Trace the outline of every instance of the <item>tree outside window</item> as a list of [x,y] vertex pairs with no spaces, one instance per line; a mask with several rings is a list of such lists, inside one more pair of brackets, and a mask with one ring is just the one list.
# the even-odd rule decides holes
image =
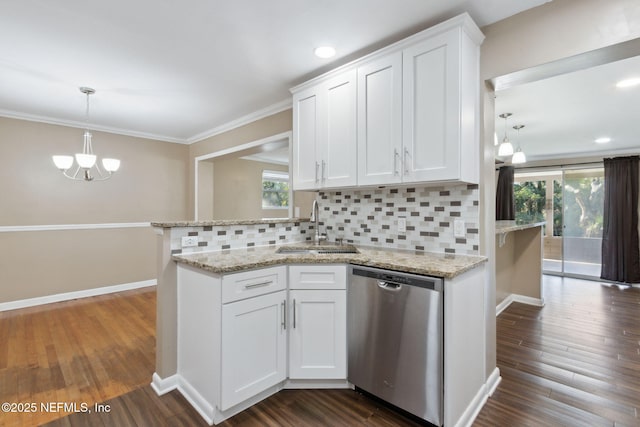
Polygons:
[[262,174],[262,209],[284,209],[289,207],[289,174],[286,172],[272,171],[264,170]]

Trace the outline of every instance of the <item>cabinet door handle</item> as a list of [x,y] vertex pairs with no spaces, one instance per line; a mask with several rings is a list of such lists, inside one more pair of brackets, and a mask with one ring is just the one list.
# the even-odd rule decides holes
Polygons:
[[405,147],[404,152],[404,174],[407,175],[409,174],[409,160],[410,154],[408,148]]
[[296,326],[296,301],[297,300],[293,299],[293,327],[295,330]]
[[281,303],[282,311],[282,318],[281,325],[284,330],[286,330],[286,300],[285,300]]
[[266,281],[264,282],[249,284],[244,286],[245,289],[248,290],[260,287],[269,285],[273,283],[272,281]]
[[394,175],[398,175],[399,174],[398,169],[398,162],[399,154],[397,149],[395,147],[394,150]]
[[324,160],[322,160],[321,178],[321,181],[324,182],[326,178],[325,177],[326,161]]
[[319,181],[318,175],[319,169],[319,164],[316,160],[315,165],[315,182],[318,183]]

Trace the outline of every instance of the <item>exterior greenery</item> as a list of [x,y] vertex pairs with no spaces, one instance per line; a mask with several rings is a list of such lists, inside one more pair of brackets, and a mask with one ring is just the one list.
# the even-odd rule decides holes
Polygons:
[[281,208],[287,208],[289,205],[289,183],[287,182],[263,180],[262,185],[263,185],[262,194],[262,207],[266,209]]
[[545,205],[546,183],[543,181],[528,181],[530,182],[514,183],[515,208],[516,214],[516,220],[530,222],[536,222],[545,221]]
[[[563,193],[562,184],[557,180],[553,180],[553,236],[598,238],[602,237],[603,219],[604,188],[602,176],[586,177],[582,174],[573,178],[570,171],[565,174]],[[524,221],[546,221],[546,181],[523,181],[514,183],[514,190],[516,214],[516,219]],[[564,228],[563,225],[563,208],[564,210]]]
[[576,177],[572,177],[565,174],[564,197],[564,227],[564,235],[568,237],[578,237],[601,238],[603,229],[604,178],[598,177],[592,178]]

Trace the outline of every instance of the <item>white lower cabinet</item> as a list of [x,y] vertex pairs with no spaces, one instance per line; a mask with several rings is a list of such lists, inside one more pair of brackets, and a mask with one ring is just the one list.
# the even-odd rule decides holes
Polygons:
[[305,380],[314,381],[312,386],[323,386],[317,381],[328,380],[335,386],[337,380],[343,380],[346,387],[346,265],[309,265],[288,267],[292,286],[287,290],[287,265],[221,275],[178,264],[178,378],[179,390],[204,418],[211,424],[219,423],[283,388],[306,386]]
[[220,410],[226,410],[281,382],[286,379],[286,331],[285,327],[286,291],[277,292],[223,305],[222,310],[221,383],[221,393]]
[[326,379],[337,380],[346,379],[346,265],[300,265],[289,267],[289,301],[291,322],[289,322],[289,378],[293,380],[316,379]]
[[289,356],[289,379],[346,379],[346,290],[291,290],[289,296],[292,314],[292,319],[289,340],[290,349]]

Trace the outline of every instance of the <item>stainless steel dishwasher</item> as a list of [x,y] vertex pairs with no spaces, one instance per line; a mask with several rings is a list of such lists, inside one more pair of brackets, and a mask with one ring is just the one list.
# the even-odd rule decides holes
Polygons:
[[348,380],[357,387],[435,425],[442,425],[443,417],[443,281],[439,278],[402,273],[366,267],[351,266],[347,295],[348,331]]

